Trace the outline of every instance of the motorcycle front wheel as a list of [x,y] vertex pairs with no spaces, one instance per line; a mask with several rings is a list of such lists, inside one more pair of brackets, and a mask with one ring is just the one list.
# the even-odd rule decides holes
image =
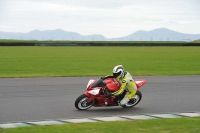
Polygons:
[[138,89],[134,97],[132,97],[128,103],[124,105],[120,105],[124,108],[130,108],[137,105],[140,101],[142,98],[142,94]]
[[88,97],[84,94],[80,95],[76,100],[75,103],[75,107],[79,110],[86,110],[93,106],[93,105],[95,101],[93,100],[90,102],[88,102]]

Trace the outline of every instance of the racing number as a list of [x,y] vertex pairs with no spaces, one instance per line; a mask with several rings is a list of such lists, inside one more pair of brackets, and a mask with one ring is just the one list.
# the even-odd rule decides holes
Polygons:
[[122,83],[126,83],[126,80],[123,80]]

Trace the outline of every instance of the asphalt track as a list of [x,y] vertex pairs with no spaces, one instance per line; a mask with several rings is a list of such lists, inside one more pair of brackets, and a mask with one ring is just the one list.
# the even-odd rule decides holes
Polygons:
[[147,83],[141,88],[141,90],[143,97],[141,101],[137,106],[132,108],[126,109],[119,107],[93,107],[88,110],[84,111],[78,111],[74,106],[74,102],[78,96],[84,93],[88,80],[92,78],[98,78],[96,77],[71,77],[49,78],[5,78],[0,79],[0,123],[15,122],[31,121],[46,120],[68,118],[80,118],[102,116],[127,115],[136,114],[134,115],[145,114],[172,113],[183,112],[200,112],[200,76],[139,76],[141,77],[136,76],[135,79],[146,79]]

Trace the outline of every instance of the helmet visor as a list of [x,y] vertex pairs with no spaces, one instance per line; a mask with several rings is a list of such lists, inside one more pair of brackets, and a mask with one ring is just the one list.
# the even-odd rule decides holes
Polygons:
[[119,78],[117,77],[121,75],[121,71],[117,73],[113,73],[113,75],[115,78]]

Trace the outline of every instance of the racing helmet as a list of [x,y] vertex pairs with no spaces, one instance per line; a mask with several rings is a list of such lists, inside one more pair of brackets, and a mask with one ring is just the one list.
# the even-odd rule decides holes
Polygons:
[[117,80],[121,80],[124,76],[124,67],[122,65],[118,65],[114,67],[113,71],[113,75]]

